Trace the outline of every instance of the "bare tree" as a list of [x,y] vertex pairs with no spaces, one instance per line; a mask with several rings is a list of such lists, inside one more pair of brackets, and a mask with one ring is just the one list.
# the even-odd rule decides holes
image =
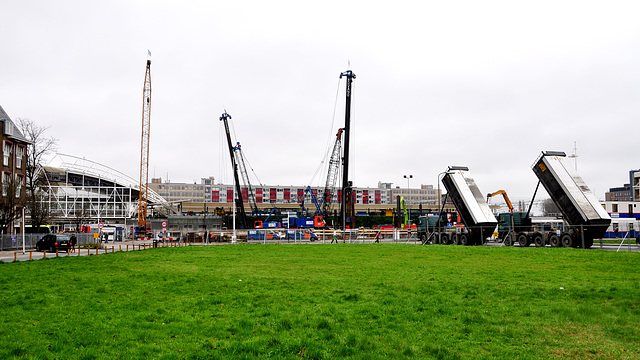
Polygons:
[[33,192],[41,183],[43,179],[38,176],[38,169],[42,162],[45,156],[57,150],[58,140],[52,137],[45,137],[45,133],[49,127],[40,126],[31,120],[24,118],[17,118],[17,125],[24,136],[30,143],[27,150],[27,163],[26,172],[27,190]]
[[557,206],[551,198],[548,198],[543,200],[542,205],[543,215],[546,216],[557,216],[561,215],[561,214],[558,207]]
[[17,118],[17,125],[23,135],[29,142],[27,150],[26,183],[26,202],[25,204],[30,216],[32,227],[37,228],[47,223],[50,218],[50,211],[44,200],[46,200],[46,191],[42,188],[45,184],[44,174],[39,171],[45,156],[56,151],[58,140],[52,137],[45,137],[45,133],[48,127],[39,126],[30,119],[22,118]]
[[39,229],[43,225],[48,224],[50,220],[50,213],[49,208],[47,204],[47,193],[43,189],[38,187],[33,191],[27,190],[27,195],[25,203],[25,206],[28,210],[32,228]]

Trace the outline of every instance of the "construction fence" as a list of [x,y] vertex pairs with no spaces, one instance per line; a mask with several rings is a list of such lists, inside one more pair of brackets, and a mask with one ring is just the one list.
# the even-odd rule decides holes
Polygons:
[[[47,234],[21,234],[9,235],[5,234],[0,236],[0,251],[23,250],[23,242],[25,249],[34,249],[38,241]],[[77,242],[76,246],[81,247],[99,242],[99,238],[94,238],[94,234],[76,233]]]

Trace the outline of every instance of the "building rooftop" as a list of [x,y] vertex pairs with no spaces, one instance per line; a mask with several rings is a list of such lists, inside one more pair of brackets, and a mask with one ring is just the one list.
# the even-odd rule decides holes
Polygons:
[[0,105],[0,122],[5,123],[4,129],[4,133],[7,137],[16,139],[20,141],[30,143],[21,132],[16,125]]

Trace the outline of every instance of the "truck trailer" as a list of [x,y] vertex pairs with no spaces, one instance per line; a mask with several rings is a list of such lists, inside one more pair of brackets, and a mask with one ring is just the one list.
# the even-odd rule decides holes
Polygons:
[[[563,162],[566,156],[564,152],[544,151],[537,159],[532,167],[534,172],[543,186],[563,216],[565,224],[559,224],[550,227],[538,226],[531,220],[530,211],[502,213],[498,215],[499,224],[498,231],[503,242],[507,246],[512,245],[516,242],[522,247],[528,247],[533,243],[537,247],[548,245],[555,247],[582,247],[589,248],[593,245],[594,239],[603,237],[611,222],[611,218],[595,197],[582,178]],[[537,187],[532,202],[537,192]]]
[[593,244],[594,239],[603,237],[611,222],[611,218],[579,175],[563,162],[566,156],[565,152],[557,152],[547,151],[542,153],[532,167],[532,169],[561,213],[568,224],[568,228],[558,235],[561,244],[557,244],[557,239],[548,239],[553,247],[556,240],[556,246],[573,247],[583,246],[589,249]]
[[[423,243],[430,242],[434,243],[447,244],[451,243],[465,245],[482,245],[486,239],[494,232],[497,222],[486,201],[469,172],[467,167],[458,167],[450,166],[442,178],[442,183],[447,191],[447,195],[452,201],[465,227],[445,226],[442,217],[431,218],[424,216],[420,217],[419,221],[418,234]],[[439,213],[442,214],[442,208]]]

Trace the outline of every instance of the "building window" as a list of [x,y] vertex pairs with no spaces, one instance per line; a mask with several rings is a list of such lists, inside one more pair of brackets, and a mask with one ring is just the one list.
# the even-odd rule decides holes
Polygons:
[[16,192],[15,196],[17,197],[15,198],[20,198],[22,190],[23,183],[24,181],[24,177],[21,175],[17,175]]
[[2,195],[6,197],[8,194],[8,189],[11,179],[10,180],[11,174],[12,173],[4,172],[2,174]]
[[23,156],[24,156],[25,151],[25,147],[19,145],[16,150],[16,166],[18,169],[22,169]]
[[9,166],[9,160],[11,155],[12,147],[13,144],[12,143],[8,141],[4,141],[3,154],[3,165],[5,166]]

